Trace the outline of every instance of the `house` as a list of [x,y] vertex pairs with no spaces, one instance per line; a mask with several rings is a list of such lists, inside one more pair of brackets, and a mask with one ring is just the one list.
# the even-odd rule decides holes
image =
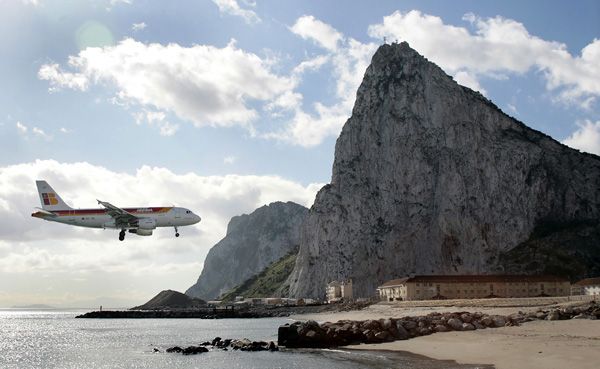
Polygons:
[[463,299],[505,297],[563,296],[570,295],[570,284],[568,280],[560,277],[550,276],[502,275],[420,275],[387,281],[377,288],[380,299],[386,301],[422,300],[439,299]]
[[333,281],[327,284],[326,289],[326,297],[327,303],[331,303],[343,301],[348,301],[353,299],[352,286],[352,279],[347,281]]
[[600,276],[595,278],[589,278],[579,281],[574,284],[572,289],[574,295],[593,295],[595,296],[600,295]]

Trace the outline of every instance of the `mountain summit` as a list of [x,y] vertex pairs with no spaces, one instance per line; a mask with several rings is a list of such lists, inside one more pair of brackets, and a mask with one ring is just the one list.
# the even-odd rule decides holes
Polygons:
[[470,274],[502,271],[501,256],[535,236],[540,229],[563,230],[573,224],[597,227],[600,216],[600,157],[578,152],[506,115],[479,93],[458,84],[440,68],[403,43],[383,45],[377,50],[358,90],[354,108],[337,141],[331,183],[320,190],[301,231],[300,250],[294,271],[289,280],[291,295],[309,297],[322,297],[326,283],[333,280],[352,279],[357,297],[374,295],[376,286],[386,280],[410,274]]

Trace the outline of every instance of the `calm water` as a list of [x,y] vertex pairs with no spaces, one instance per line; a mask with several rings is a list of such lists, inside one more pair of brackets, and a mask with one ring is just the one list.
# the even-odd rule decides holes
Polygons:
[[[193,356],[164,353],[166,347],[195,345],[218,336],[225,338],[248,338],[252,340],[276,340],[277,327],[287,322],[285,318],[204,320],[193,319],[74,319],[81,311],[33,311],[0,309],[0,369],[52,368],[105,368],[109,369],[124,368],[171,368],[180,369],[203,368],[297,368],[301,369],[390,368],[416,369],[421,368],[475,368],[475,366],[463,366],[405,355],[375,352],[355,352],[344,350],[283,350],[279,352],[261,352],[215,351]],[[160,354],[152,352],[155,347],[161,350]]]

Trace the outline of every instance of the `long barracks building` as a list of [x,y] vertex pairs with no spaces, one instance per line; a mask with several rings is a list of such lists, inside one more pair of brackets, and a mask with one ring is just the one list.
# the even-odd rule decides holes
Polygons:
[[398,279],[390,280],[377,288],[379,296],[382,300],[390,301],[445,299],[464,299],[504,297],[566,296],[570,294],[570,282],[566,279],[553,276],[500,275],[420,275]]

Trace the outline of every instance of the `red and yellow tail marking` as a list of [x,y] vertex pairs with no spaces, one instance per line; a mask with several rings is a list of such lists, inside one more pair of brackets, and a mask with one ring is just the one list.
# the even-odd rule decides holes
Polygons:
[[58,200],[56,199],[56,195],[53,193],[42,193],[42,197],[44,205],[56,205],[58,204]]

